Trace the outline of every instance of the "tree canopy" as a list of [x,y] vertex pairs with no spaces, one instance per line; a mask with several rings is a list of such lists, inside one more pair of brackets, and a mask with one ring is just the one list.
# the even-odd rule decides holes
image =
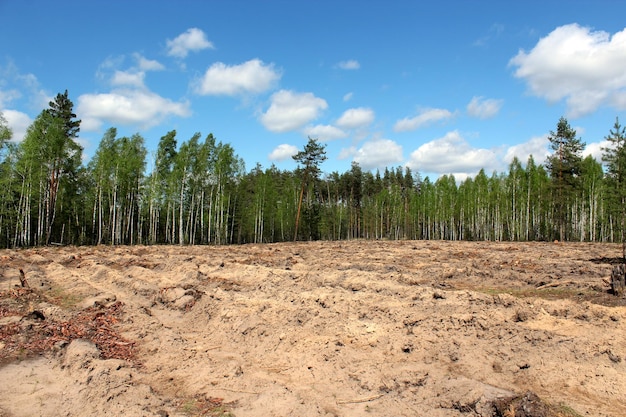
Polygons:
[[0,139],[5,148],[0,155],[0,246],[13,247],[52,244],[217,244],[277,242],[299,239],[314,240],[371,239],[564,240],[624,242],[626,195],[626,130],[617,119],[607,135],[603,158],[606,169],[592,157],[581,158],[584,144],[564,117],[558,121],[556,131],[549,134],[551,154],[544,165],[531,156],[525,161],[514,158],[504,172],[480,172],[462,180],[448,174],[432,180],[404,166],[388,167],[381,171],[368,171],[354,161],[347,172],[322,173],[321,164],[327,159],[325,145],[311,138],[293,158],[298,164],[292,171],[257,164],[248,172],[232,145],[219,141],[214,135],[197,133],[188,138],[179,138],[176,131],[165,132],[154,151],[150,153],[141,134],[120,137],[116,128],[106,129],[91,160],[83,166],[82,149],[77,141],[80,126],[67,92],[58,96],[31,124],[22,143],[11,142],[9,125],[0,116]]

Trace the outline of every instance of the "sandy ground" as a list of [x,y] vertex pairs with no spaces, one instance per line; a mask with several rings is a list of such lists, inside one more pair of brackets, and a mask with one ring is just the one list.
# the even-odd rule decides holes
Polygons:
[[[52,323],[71,323],[81,311],[98,311],[116,303],[122,313],[104,327],[119,332],[119,346],[132,347],[133,358],[105,359],[98,344],[63,329],[51,348],[35,355],[10,349],[19,333],[0,342],[0,416],[283,416],[493,416],[495,399],[532,392],[569,416],[626,416],[626,309],[623,301],[606,292],[612,265],[621,254],[621,246],[604,244],[411,241],[351,241],[208,247],[59,247],[0,251],[0,289],[5,313],[0,318],[0,328],[12,325],[29,337]],[[20,301],[20,268],[36,296]]]

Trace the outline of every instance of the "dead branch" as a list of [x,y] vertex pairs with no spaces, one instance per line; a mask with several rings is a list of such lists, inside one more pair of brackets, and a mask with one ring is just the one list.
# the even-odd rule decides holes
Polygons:
[[547,288],[551,288],[558,287],[564,285],[574,284],[576,282],[574,281],[571,280],[567,281],[560,281],[549,283],[535,288],[538,290]]
[[377,395],[365,398],[353,400],[338,400],[336,403],[339,405],[350,404],[363,403],[373,401],[380,398],[384,396],[384,394],[380,394],[378,395]]

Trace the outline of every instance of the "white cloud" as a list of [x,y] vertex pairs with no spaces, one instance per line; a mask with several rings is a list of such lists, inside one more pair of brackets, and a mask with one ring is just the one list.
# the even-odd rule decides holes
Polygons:
[[583,157],[590,155],[598,162],[602,163],[602,157],[605,148],[610,148],[612,145],[610,141],[604,140],[599,142],[588,143],[582,153]]
[[337,139],[341,139],[347,137],[348,135],[345,131],[337,127],[330,125],[316,125],[314,126],[309,126],[304,129],[304,133],[309,137],[316,138],[323,142],[329,141]]
[[0,109],[7,107],[9,103],[10,103],[14,100],[18,99],[22,96],[20,92],[16,89],[9,89],[11,90],[6,90],[4,91],[0,90]]
[[536,164],[543,164],[546,158],[550,153],[548,149],[549,143],[548,134],[545,135],[533,137],[526,142],[512,146],[507,149],[503,159],[508,164],[512,161],[514,157],[517,157],[520,162],[524,164],[528,161],[528,157],[532,155]]
[[473,46],[483,47],[488,45],[492,41],[497,38],[503,33],[505,28],[504,25],[495,23],[497,24],[493,24],[489,30],[488,34],[480,38],[473,42]]
[[33,120],[29,116],[24,113],[14,110],[5,109],[1,111],[5,118],[9,127],[12,129],[12,141],[17,142],[22,141],[25,135],[27,128],[32,124]]
[[97,77],[115,87],[126,87],[145,88],[146,71],[160,71],[166,68],[157,61],[147,59],[138,53],[131,54],[136,62],[136,65],[124,70],[120,69],[126,60],[126,56],[122,55],[114,57],[107,57],[98,68],[96,75]]
[[353,96],[353,93],[351,92],[348,93],[343,96],[343,101],[346,102],[351,100]]
[[602,105],[611,105],[621,110],[626,109],[626,71],[626,29],[613,35],[603,31],[596,31],[574,24],[559,27],[540,40],[530,52],[520,51],[508,64],[517,67],[514,75],[525,80],[531,93],[552,102],[566,99],[568,116],[574,118],[589,114]]
[[149,91],[139,90],[120,89],[104,94],[86,94],[79,97],[76,112],[77,116],[82,119],[81,128],[86,131],[98,130],[105,121],[112,124],[131,125],[137,125],[143,128],[147,128],[157,125],[164,119],[170,116],[186,117],[190,115],[189,102],[175,102]]
[[357,148],[353,146],[350,147],[341,149],[339,154],[338,157],[339,160],[344,160],[353,157],[357,152]]
[[166,42],[168,55],[180,58],[185,58],[190,51],[197,51],[205,49],[214,49],[214,45],[208,40],[205,33],[201,30],[197,28],[191,28],[181,34],[171,41],[169,38]]
[[143,88],[144,84],[145,73],[142,71],[138,72],[130,71],[115,71],[112,77],[111,81],[111,85],[116,86],[130,86],[134,87]]
[[359,164],[364,170],[379,169],[383,169],[386,167],[396,165],[402,162],[403,156],[403,151],[401,146],[392,140],[386,139],[374,139],[363,144],[363,146],[354,152],[354,156],[353,160]]
[[344,70],[355,70],[360,68],[360,63],[356,60],[348,60],[346,61],[342,61],[337,64],[337,67]]
[[498,165],[496,153],[488,149],[482,149],[472,148],[470,144],[462,137],[458,131],[450,131],[443,137],[424,144],[411,153],[409,161],[407,165],[412,169],[420,172],[442,174],[454,174],[455,176],[464,175],[474,175],[483,168],[487,171],[497,168]]
[[449,119],[449,118],[453,117],[453,113],[445,109],[429,108],[421,111],[416,117],[404,118],[396,122],[393,129],[396,132],[412,131],[437,121]]
[[346,110],[342,115],[335,123],[341,128],[348,129],[353,129],[365,127],[369,125],[373,122],[375,117],[373,109],[360,107],[361,108],[354,108]]
[[142,71],[160,71],[165,69],[164,65],[155,60],[150,60],[142,56],[141,54],[135,53],[133,55],[137,61],[138,68]]
[[485,99],[484,97],[476,96],[471,99],[471,100],[467,107],[467,111],[470,116],[475,117],[482,119],[486,119],[494,117],[500,110],[503,104],[503,100],[499,99]]
[[274,149],[268,156],[269,161],[281,161],[291,159],[291,157],[299,152],[298,148],[296,146],[287,144],[281,144]]
[[298,93],[288,90],[280,90],[272,95],[271,100],[271,104],[267,111],[261,115],[260,120],[267,129],[273,132],[283,132],[292,131],[298,129],[317,118],[322,110],[325,110],[328,106],[327,102],[311,93]]
[[[21,99],[26,98],[29,108],[39,109],[47,107],[52,98],[42,89],[36,76],[30,73],[22,74],[17,66],[10,59],[5,66],[0,66],[0,109],[10,107],[15,107],[14,101]],[[8,89],[3,89],[7,85],[11,87]]]
[[274,69],[274,64],[264,64],[260,59],[253,59],[242,64],[230,66],[220,62],[211,65],[197,85],[196,92],[202,95],[237,95],[247,93],[261,93],[270,89],[281,77],[280,71]]

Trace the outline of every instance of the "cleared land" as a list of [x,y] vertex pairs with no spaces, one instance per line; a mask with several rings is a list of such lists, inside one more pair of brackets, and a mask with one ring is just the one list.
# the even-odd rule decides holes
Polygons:
[[619,245],[580,243],[533,243],[414,241],[351,241],[208,247],[204,246],[66,247],[0,251],[0,416],[240,416],[470,416],[515,415],[515,408],[534,407],[534,416],[626,416],[626,310],[624,300],[608,294],[606,280],[622,253]]

